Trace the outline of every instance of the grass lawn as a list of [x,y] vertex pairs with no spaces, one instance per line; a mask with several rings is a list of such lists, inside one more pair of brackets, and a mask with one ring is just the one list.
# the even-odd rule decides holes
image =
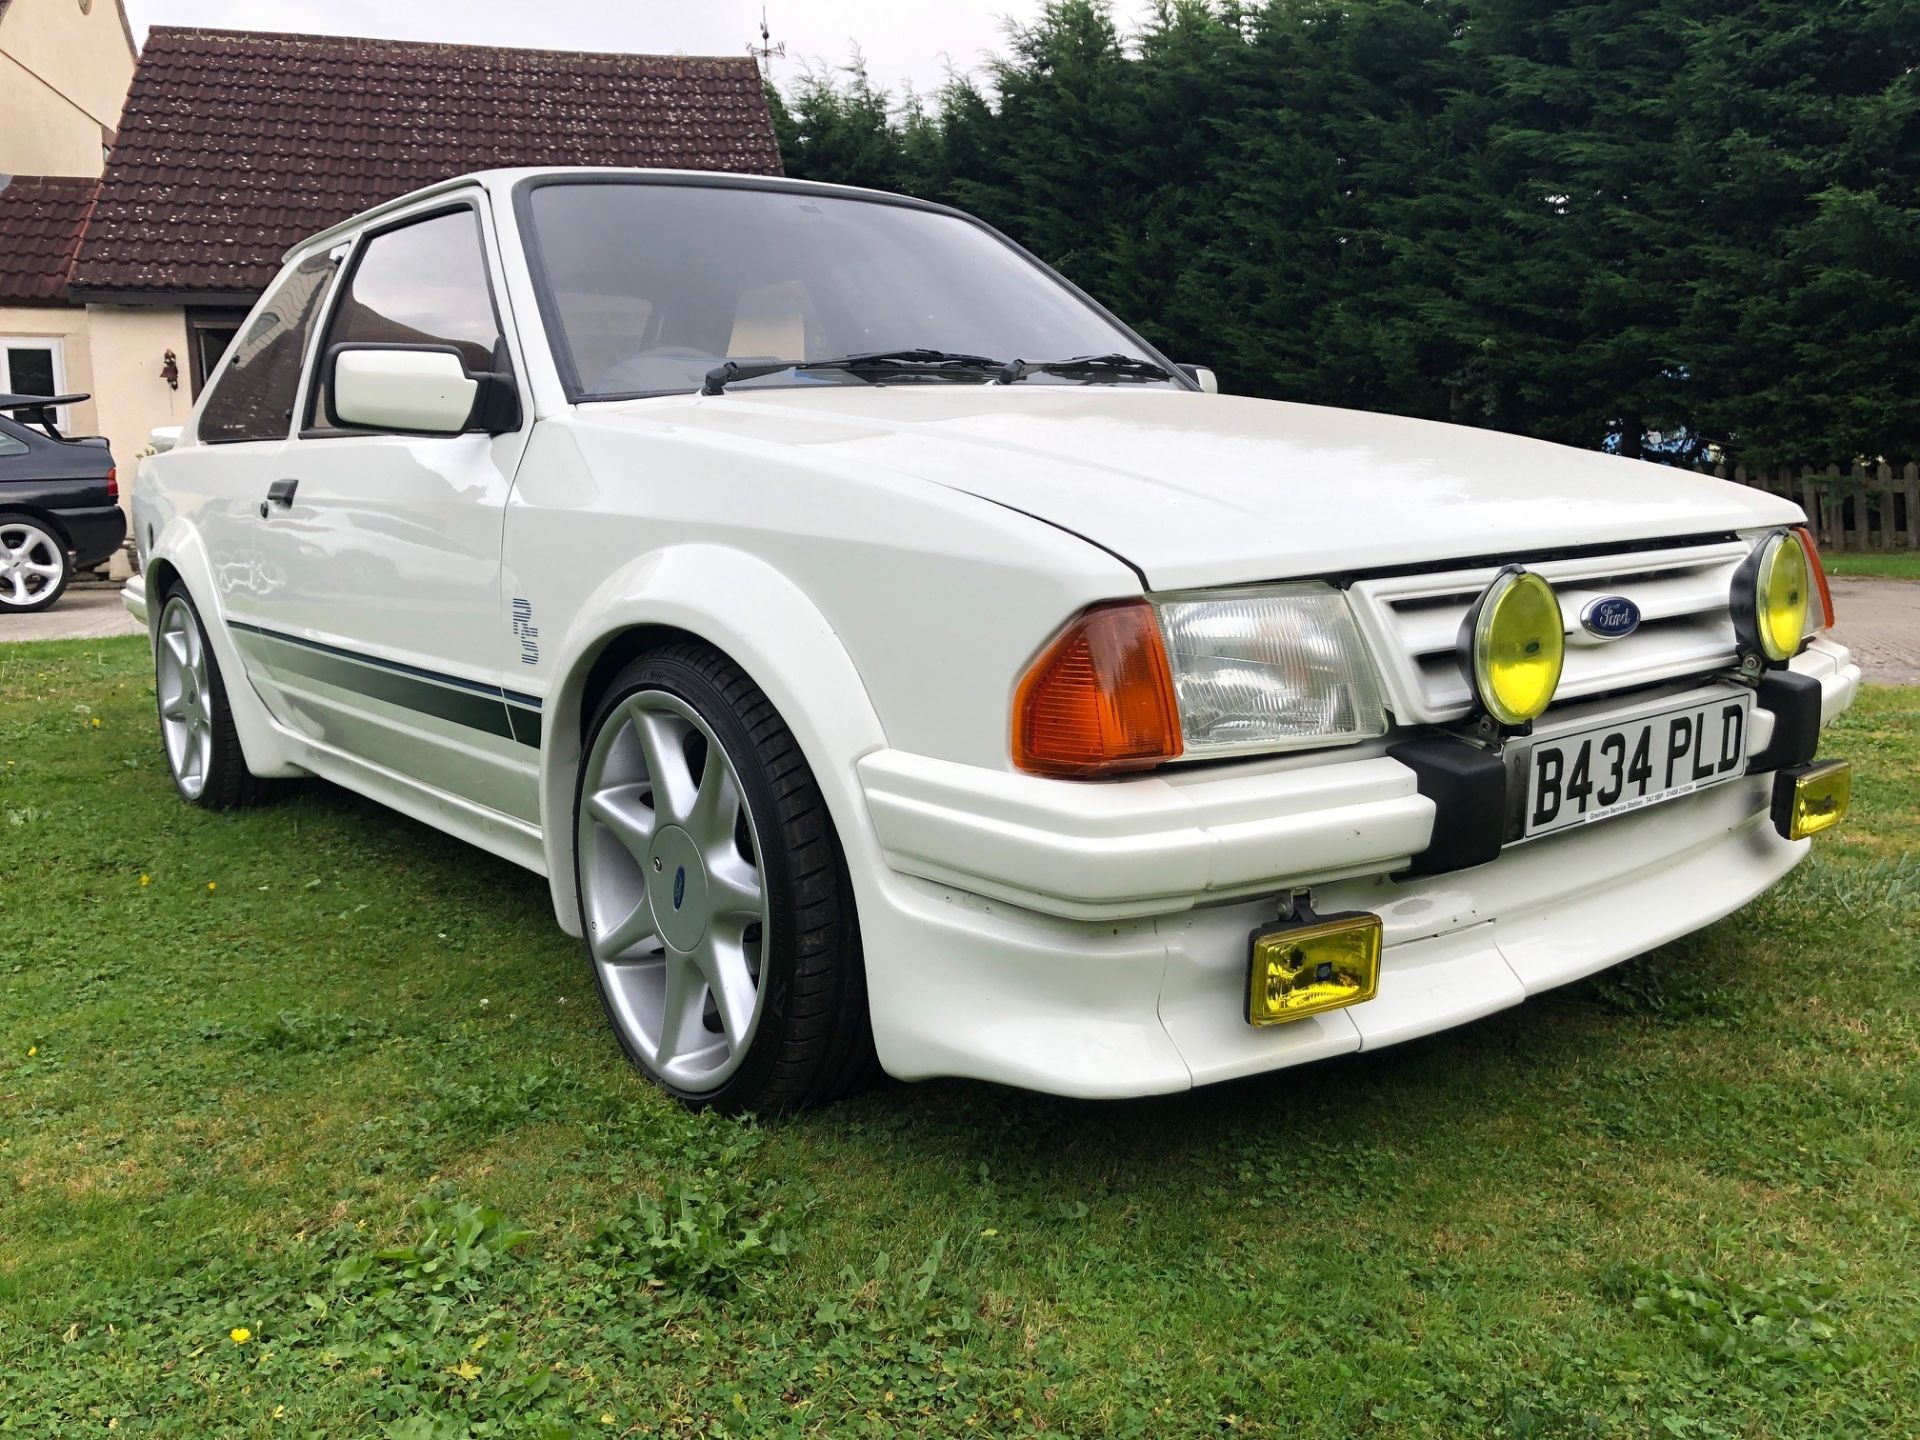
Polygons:
[[889,1087],[826,1111],[767,1126],[688,1116],[647,1088],[617,1055],[580,952],[553,927],[544,882],[322,784],[248,815],[203,815],[177,802],[162,766],[143,645],[133,639],[0,649],[0,1435],[229,1436],[1021,1435],[1128,1436],[1911,1436],[1920,1430],[1920,689],[1869,691],[1827,746],[1861,766],[1853,820],[1783,887],[1712,931],[1473,1026],[1399,1048],[1153,1102],[1092,1105],[961,1083]]
[[1865,576],[1920,580],[1920,552],[1883,552],[1868,554],[1822,554],[1822,565],[1831,575]]

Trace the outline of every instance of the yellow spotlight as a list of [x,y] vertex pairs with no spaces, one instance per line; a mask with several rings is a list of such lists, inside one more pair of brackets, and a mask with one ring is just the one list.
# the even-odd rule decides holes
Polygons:
[[1284,922],[1253,932],[1247,1019],[1253,1026],[1269,1026],[1372,999],[1377,993],[1382,949],[1382,923],[1378,915],[1362,912],[1351,912]]
[[1743,649],[1757,649],[1768,661],[1786,661],[1798,652],[1805,637],[1814,581],[1812,565],[1803,541],[1791,531],[1783,530],[1767,535],[1737,570],[1732,585],[1732,618]]
[[1851,762],[1835,760],[1796,766],[1777,772],[1772,805],[1772,817],[1778,833],[1791,840],[1800,840],[1833,828],[1844,816],[1850,804],[1851,786]]
[[1461,662],[1486,713],[1505,728],[1521,727],[1545,711],[1552,701],[1562,673],[1565,650],[1564,624],[1558,600],[1550,584],[1541,576],[1515,566],[1502,572],[1484,591],[1463,622],[1459,645]]
[[1772,660],[1786,660],[1797,652],[1805,633],[1811,572],[1801,540],[1790,532],[1773,536],[1764,544],[1757,588],[1757,616],[1759,635],[1764,653]]

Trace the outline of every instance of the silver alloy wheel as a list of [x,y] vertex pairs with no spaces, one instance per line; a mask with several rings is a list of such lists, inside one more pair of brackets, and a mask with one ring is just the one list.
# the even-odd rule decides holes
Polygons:
[[685,701],[663,690],[634,693],[603,725],[586,760],[576,834],[582,900],[589,947],[611,1012],[630,1048],[657,1076],[686,1093],[707,1093],[723,1084],[743,1062],[760,1022],[764,999],[759,980],[770,918],[759,839],[733,764],[710,726]]
[[178,786],[189,799],[197,799],[205,787],[212,750],[213,699],[209,683],[208,663],[197,622],[188,604],[177,595],[168,600],[161,613],[156,654],[156,674],[163,739],[171,771]]
[[58,584],[65,567],[65,555],[56,538],[38,525],[23,521],[12,521],[0,528],[0,605],[25,606],[36,603]]

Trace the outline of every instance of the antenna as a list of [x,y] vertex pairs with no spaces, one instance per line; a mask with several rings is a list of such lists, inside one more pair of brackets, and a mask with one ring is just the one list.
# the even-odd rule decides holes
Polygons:
[[764,74],[767,68],[766,62],[772,58],[785,58],[786,48],[784,41],[776,45],[772,43],[765,7],[763,7],[762,19],[760,27],[760,45],[756,46],[750,41],[746,52],[758,62]]

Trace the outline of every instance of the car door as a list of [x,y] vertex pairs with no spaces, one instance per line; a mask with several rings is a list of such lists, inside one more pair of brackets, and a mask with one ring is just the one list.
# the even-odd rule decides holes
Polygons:
[[[255,307],[199,399],[189,437],[161,458],[167,508],[190,524],[205,548],[216,592],[194,597],[204,612],[209,605],[228,615],[245,611],[258,585],[256,549],[259,491],[292,433],[305,356],[338,270],[339,254],[323,251],[302,257],[278,277]],[[160,518],[150,507],[135,505],[150,530],[138,539],[150,548]]]
[[512,350],[497,302],[496,266],[480,195],[474,196],[388,221],[358,236],[312,357],[302,401],[303,429],[284,446],[258,496],[255,553],[260,582],[234,610],[243,648],[260,674],[262,694],[281,721],[334,752],[522,821],[537,822],[537,709],[509,703],[501,669],[509,635],[500,592],[502,515],[531,421],[500,435],[478,428],[454,436],[385,432],[333,423],[325,402],[329,357],[340,344],[456,347],[469,369],[512,373]]

